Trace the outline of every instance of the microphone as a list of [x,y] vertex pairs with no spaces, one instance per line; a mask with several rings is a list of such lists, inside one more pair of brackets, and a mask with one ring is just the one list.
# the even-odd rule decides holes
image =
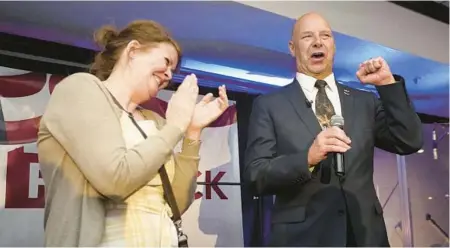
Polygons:
[[[344,159],[344,155],[341,153],[336,153],[334,154],[335,168],[335,172],[337,176],[341,177],[345,176],[345,170]],[[335,126],[340,128],[341,129],[345,128],[344,127],[344,119],[343,117],[338,115],[334,115],[331,119],[331,126]]]
[[313,101],[309,101],[308,99],[305,99],[306,106],[309,108],[313,107],[312,106]]

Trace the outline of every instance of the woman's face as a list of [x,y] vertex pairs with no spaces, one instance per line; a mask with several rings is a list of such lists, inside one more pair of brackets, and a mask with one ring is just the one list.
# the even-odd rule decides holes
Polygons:
[[133,98],[135,102],[140,103],[148,100],[151,98],[156,96],[159,90],[167,87],[168,83],[172,79],[173,73],[178,63],[178,55],[177,51],[173,45],[169,43],[160,43],[148,49],[142,50],[135,53],[131,62],[132,63],[131,68],[136,79],[134,87]]

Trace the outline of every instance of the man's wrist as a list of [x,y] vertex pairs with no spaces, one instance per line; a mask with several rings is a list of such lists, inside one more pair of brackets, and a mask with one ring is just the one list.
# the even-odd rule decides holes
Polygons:
[[392,76],[388,78],[383,80],[376,85],[378,86],[383,86],[393,84],[397,82],[393,75]]
[[401,76],[393,74],[392,77],[386,80],[385,80],[381,83],[377,85],[374,86],[379,87],[387,86],[401,82],[403,82],[404,79]]

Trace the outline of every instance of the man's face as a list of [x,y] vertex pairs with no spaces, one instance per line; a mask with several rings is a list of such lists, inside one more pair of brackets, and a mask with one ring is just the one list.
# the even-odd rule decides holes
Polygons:
[[299,19],[295,25],[293,32],[292,39],[289,44],[289,47],[292,55],[296,57],[297,68],[299,72],[315,77],[321,77],[323,78],[331,74],[333,61],[335,52],[335,45],[332,32],[327,22],[320,16],[316,14],[308,14]]

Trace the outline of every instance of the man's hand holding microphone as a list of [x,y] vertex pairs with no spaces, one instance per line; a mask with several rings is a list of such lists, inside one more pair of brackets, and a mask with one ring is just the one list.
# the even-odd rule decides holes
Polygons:
[[308,163],[311,168],[318,164],[326,158],[328,153],[334,153],[332,152],[340,153],[344,153],[351,148],[351,141],[350,139],[341,128],[335,126],[331,126],[333,127],[327,128],[319,133],[313,143],[309,149],[308,154]]

